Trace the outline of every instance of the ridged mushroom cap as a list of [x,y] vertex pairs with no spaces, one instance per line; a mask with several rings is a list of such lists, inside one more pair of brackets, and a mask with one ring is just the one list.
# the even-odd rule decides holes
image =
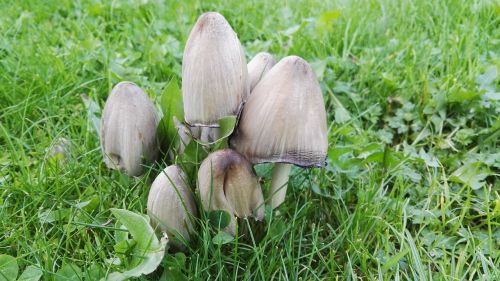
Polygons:
[[324,166],[327,152],[327,132],[325,107],[319,83],[310,65],[300,57],[290,56],[284,58],[273,67],[262,79],[254,89],[244,107],[236,134],[231,140],[232,147],[246,157],[254,164],[269,162],[289,163],[305,167]]
[[185,117],[185,121],[192,126],[218,126],[218,121],[221,117],[237,114],[242,101],[246,99],[249,92],[249,87],[247,77],[247,67],[243,49],[236,34],[223,16],[215,12],[209,12],[200,16],[198,20],[191,31],[185,47],[182,66],[182,87]]
[[112,90],[105,104],[102,116],[100,138],[104,161],[109,168],[125,170],[128,175],[133,176],[137,176],[143,173],[143,164],[152,162],[156,159],[158,152],[158,144],[156,135],[159,118],[155,107],[144,91],[132,82],[119,82]]
[[276,63],[272,55],[266,52],[261,52],[254,56],[254,57],[248,64],[247,69],[248,67],[248,75],[250,87],[251,92],[256,85],[262,78]]
[[[203,207],[206,211],[221,210],[227,211],[232,215],[242,218],[247,217],[253,217],[258,220],[262,220],[264,215],[264,201],[262,191],[260,185],[251,165],[246,158],[235,151],[231,149],[224,149],[209,154],[206,159],[202,162],[198,172],[198,184],[200,196]],[[236,227],[236,219],[233,217],[227,230],[234,234]]]
[[192,193],[187,184],[187,177],[179,166],[175,165],[171,165],[164,169],[156,178],[153,182],[148,196],[147,207],[148,215],[151,217],[153,226],[158,227],[169,235],[169,238],[176,240],[180,234],[184,240],[189,241],[189,233],[193,232],[194,228],[192,218],[197,214],[195,201]]

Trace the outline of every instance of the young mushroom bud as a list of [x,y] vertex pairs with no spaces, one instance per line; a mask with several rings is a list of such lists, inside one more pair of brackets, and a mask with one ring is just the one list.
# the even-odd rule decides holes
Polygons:
[[144,91],[132,82],[119,82],[112,90],[107,100],[103,111],[100,138],[102,151],[104,155],[104,161],[109,168],[125,170],[128,175],[133,176],[137,176],[143,173],[143,164],[154,162],[157,156],[159,150],[156,133],[159,120],[155,107]]
[[301,58],[296,56],[290,56],[284,58],[273,67],[254,88],[244,107],[235,136],[231,140],[232,147],[242,154],[254,164],[269,162],[275,163],[270,191],[271,205],[274,209],[284,201],[291,164],[306,167],[323,167],[325,164],[327,148],[327,137],[326,114],[323,98],[318,80],[309,64]]
[[187,177],[179,166],[175,165],[171,165],[164,169],[156,178],[153,182],[148,196],[147,207],[148,214],[152,220],[152,225],[164,232],[169,236],[170,241],[174,241],[174,244],[181,245],[190,240],[189,234],[193,232],[194,228],[193,224],[193,220],[197,213],[195,201],[192,193],[187,184]]
[[203,207],[206,211],[221,210],[225,211],[232,215],[231,221],[225,230],[231,234],[235,234],[237,225],[235,216],[240,218],[253,217],[257,220],[262,220],[264,216],[264,203],[262,191],[260,185],[251,165],[242,155],[231,149],[224,149],[212,153],[202,162],[198,174],[198,179],[199,191]]
[[248,74],[250,89],[250,93],[257,84],[268,71],[275,65],[275,61],[272,55],[266,52],[261,52],[256,55],[248,64]]
[[186,43],[183,57],[182,70],[182,86],[185,120],[190,126],[202,126],[217,127],[219,118],[237,114],[241,104],[246,98],[249,92],[247,76],[247,67],[243,49],[236,34],[223,16],[215,12],[209,12],[200,16],[193,28]]

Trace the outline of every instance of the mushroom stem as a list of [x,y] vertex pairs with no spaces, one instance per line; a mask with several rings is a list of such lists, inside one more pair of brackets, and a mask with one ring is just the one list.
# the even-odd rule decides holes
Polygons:
[[214,142],[219,139],[220,135],[220,128],[216,127],[202,127],[200,128],[201,132],[199,138],[199,140],[205,143],[210,143]]
[[270,202],[272,208],[274,209],[283,203],[285,199],[288,182],[289,178],[289,174],[292,166],[292,164],[284,163],[276,163],[273,168],[272,178],[271,185],[269,192]]
[[201,133],[199,138],[201,142],[207,143],[209,142],[210,132],[211,128],[209,127],[202,127],[201,129]]

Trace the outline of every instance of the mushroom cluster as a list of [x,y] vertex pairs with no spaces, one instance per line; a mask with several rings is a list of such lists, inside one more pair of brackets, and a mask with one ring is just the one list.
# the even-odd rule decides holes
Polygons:
[[[223,230],[230,234],[237,234],[237,218],[251,217],[259,220],[263,220],[265,203],[275,208],[284,202],[291,166],[307,167],[324,167],[327,153],[327,130],[325,106],[319,83],[310,65],[303,59],[297,56],[287,56],[276,62],[271,54],[264,52],[257,54],[247,65],[243,48],[234,30],[221,14],[210,11],[200,16],[193,28],[186,43],[182,64],[182,95],[184,115],[184,122],[180,122],[175,116],[173,121],[182,141],[180,155],[188,142],[198,142],[209,155],[199,163],[196,180],[190,179],[182,168],[182,157],[174,159],[175,164],[166,167],[153,181],[148,198],[147,210],[154,226],[165,233],[180,245],[189,241],[198,212],[196,207],[197,199],[204,211],[225,211],[232,217]],[[157,130],[160,120],[153,103],[142,89],[130,82],[121,82],[112,89],[103,111],[100,137],[104,161],[109,168],[122,170],[131,176],[142,175],[145,165],[151,165],[159,156]],[[271,183],[268,194],[264,197],[260,182],[253,165],[263,163],[274,163]],[[229,116],[236,116],[235,128],[222,146],[212,145],[221,139],[220,119]]]

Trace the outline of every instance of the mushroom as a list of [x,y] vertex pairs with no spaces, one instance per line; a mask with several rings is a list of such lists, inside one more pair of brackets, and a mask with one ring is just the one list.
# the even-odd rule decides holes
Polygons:
[[182,72],[182,87],[185,117],[185,121],[191,126],[218,127],[218,121],[221,117],[237,114],[242,103],[246,98],[249,92],[247,68],[243,49],[236,34],[223,16],[215,12],[209,12],[200,16],[193,28],[186,43],[183,57]]
[[250,87],[250,93],[256,85],[262,78],[276,63],[272,55],[266,52],[261,52],[254,56],[254,57],[248,64],[248,75]]
[[264,201],[262,191],[258,180],[253,170],[251,163],[242,155],[231,149],[224,149],[209,154],[206,159],[202,162],[198,172],[198,181],[200,197],[203,207],[206,211],[221,210],[228,212],[231,216],[230,224],[224,230],[233,235],[236,233],[236,217],[242,218],[249,217],[253,217],[257,220],[262,220],[264,216]]
[[159,228],[162,232],[166,232],[171,241],[175,241],[174,244],[183,241],[190,241],[189,235],[194,229],[194,223],[193,219],[197,214],[195,201],[192,193],[187,184],[187,177],[179,166],[175,165],[171,165],[164,169],[156,178],[153,182],[148,196],[147,207],[147,211],[152,220],[152,224],[155,228]]
[[251,162],[255,164],[270,162],[275,163],[270,190],[271,205],[274,209],[284,201],[290,169],[293,164],[303,167],[323,167],[325,164],[327,148],[327,132],[325,107],[319,83],[310,65],[300,57],[290,56],[284,58],[269,71],[256,86],[245,104],[238,127],[235,134],[230,141],[232,147],[247,158]]
[[125,170],[128,175],[133,176],[137,176],[143,173],[143,163],[153,163],[157,156],[159,148],[156,134],[159,120],[155,107],[144,91],[132,82],[119,82],[112,90],[106,102],[103,112],[100,138],[102,151],[104,155],[104,160],[108,168]]

